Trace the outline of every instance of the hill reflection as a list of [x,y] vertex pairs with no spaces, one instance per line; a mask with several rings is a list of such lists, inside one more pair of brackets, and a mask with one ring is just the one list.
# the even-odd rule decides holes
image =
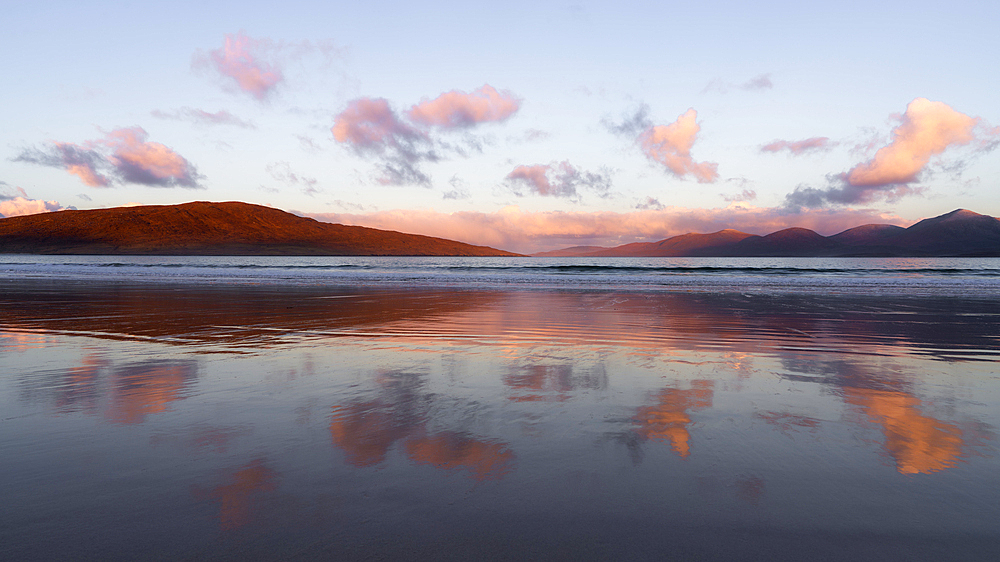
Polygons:
[[[969,359],[997,359],[995,317],[1000,316],[1000,301],[912,297],[787,295],[753,296],[736,294],[674,293],[515,292],[419,289],[406,292],[355,288],[131,284],[127,285],[6,281],[0,294],[0,325],[9,330],[68,333],[115,339],[150,339],[187,346],[250,349],[347,336],[398,336],[487,340],[502,338],[505,345],[535,345],[544,341],[628,346],[636,349],[719,350],[741,353],[755,353],[791,346],[850,348],[858,346],[892,346],[892,351]],[[560,385],[560,373],[517,374],[511,385]]]

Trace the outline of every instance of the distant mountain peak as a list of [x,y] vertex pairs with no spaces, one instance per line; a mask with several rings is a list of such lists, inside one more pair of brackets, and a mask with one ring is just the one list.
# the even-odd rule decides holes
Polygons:
[[953,211],[940,216],[935,218],[943,219],[956,218],[966,218],[984,216],[986,216],[966,209],[959,208]]

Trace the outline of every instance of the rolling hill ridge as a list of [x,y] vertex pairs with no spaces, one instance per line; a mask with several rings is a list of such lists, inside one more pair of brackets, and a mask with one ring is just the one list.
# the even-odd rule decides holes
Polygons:
[[515,256],[519,254],[439,238],[354,226],[326,223],[267,207],[239,202],[194,202],[176,205],[124,207],[93,210],[69,210],[0,219],[0,253],[63,254],[236,255],[310,255]]
[[541,257],[1000,257],[1000,219],[961,209],[940,216],[923,220],[907,228],[884,224],[870,224],[852,228],[831,236],[824,236],[806,228],[789,228],[762,236],[749,234],[729,229],[709,234],[689,233],[650,243],[633,243],[611,248],[577,247],[536,254]]

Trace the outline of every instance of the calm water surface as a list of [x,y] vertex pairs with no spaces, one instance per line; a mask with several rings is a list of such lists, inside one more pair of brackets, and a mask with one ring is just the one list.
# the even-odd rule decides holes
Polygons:
[[3,256],[0,281],[0,477],[6,493],[0,508],[0,559],[427,559],[992,560],[1000,556],[1000,362],[1000,294],[993,287],[997,264],[991,260],[804,262],[796,260],[700,265],[539,260],[462,260],[353,259],[347,271],[369,262],[368,277],[338,274],[340,264],[298,260],[179,258],[58,258]]

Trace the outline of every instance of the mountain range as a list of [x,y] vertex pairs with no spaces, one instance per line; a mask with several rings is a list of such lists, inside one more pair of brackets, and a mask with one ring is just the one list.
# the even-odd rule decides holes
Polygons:
[[[91,210],[69,210],[0,219],[0,253],[65,254],[236,255],[332,255],[519,256],[510,252],[440,238],[323,222],[267,207],[239,202],[194,202],[176,205],[154,205]],[[806,228],[790,228],[760,236],[729,229],[707,234],[689,233],[654,242],[632,243],[616,247],[580,246],[533,255],[537,257],[991,257],[1000,257],[1000,219],[961,209],[936,217],[922,220],[907,228],[885,224],[867,224],[826,237]]]
[[922,220],[907,228],[885,224],[871,224],[855,227],[831,236],[824,236],[806,228],[790,228],[761,236],[728,229],[708,234],[689,233],[654,242],[628,244],[616,247],[579,246],[535,254],[536,257],[1000,257],[1000,219],[961,209],[940,216]]
[[239,202],[193,202],[177,205],[123,207],[93,210],[69,210],[0,219],[0,253],[63,254],[229,255],[394,255],[455,256],[515,256],[519,254],[444,239],[362,227],[327,223],[262,206]]

